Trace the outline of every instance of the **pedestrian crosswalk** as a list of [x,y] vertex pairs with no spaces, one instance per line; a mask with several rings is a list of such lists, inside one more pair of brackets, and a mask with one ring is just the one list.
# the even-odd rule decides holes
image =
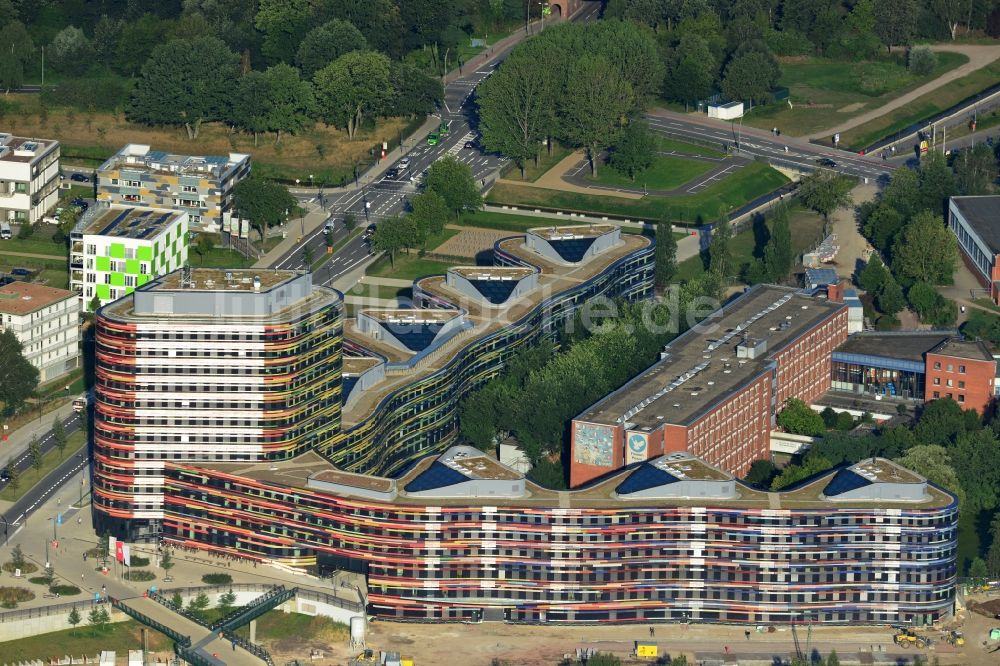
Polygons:
[[448,150],[446,154],[450,156],[455,156],[459,154],[464,147],[465,143],[474,139],[477,133],[471,131],[466,134]]

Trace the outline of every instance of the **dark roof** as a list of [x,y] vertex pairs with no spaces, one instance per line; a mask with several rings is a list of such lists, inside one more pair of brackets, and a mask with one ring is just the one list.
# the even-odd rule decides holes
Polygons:
[[823,490],[823,494],[829,497],[833,497],[870,485],[872,482],[849,468],[840,469]]
[[628,476],[621,484],[616,487],[615,492],[621,496],[679,481],[675,476],[649,463],[645,462]]
[[508,300],[520,281],[518,280],[469,280],[470,283],[486,300],[495,305],[500,305],[504,303]]
[[586,253],[596,240],[596,237],[588,237],[563,240],[549,240],[548,242],[564,261],[571,263],[576,263],[580,262]]
[[426,470],[420,474],[403,488],[407,492],[418,492],[440,488],[464,482],[470,480],[459,472],[435,460]]
[[952,197],[951,201],[980,238],[995,253],[1000,253],[1000,196],[963,196],[961,197]]
[[993,356],[983,342],[976,340],[967,340],[954,338],[943,341],[940,345],[929,351],[938,354],[972,360],[994,361]]
[[923,362],[925,354],[952,337],[954,332],[934,332],[866,333],[860,333],[853,335],[835,350],[841,352],[878,356]]

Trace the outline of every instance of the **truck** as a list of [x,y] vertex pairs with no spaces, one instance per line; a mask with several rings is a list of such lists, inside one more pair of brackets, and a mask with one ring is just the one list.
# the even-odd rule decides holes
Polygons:
[[0,240],[8,240],[12,238],[12,233],[10,224],[7,222],[0,222]]

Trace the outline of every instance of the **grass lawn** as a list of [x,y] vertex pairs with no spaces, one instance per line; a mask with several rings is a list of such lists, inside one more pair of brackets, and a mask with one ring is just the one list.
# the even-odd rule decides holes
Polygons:
[[596,177],[589,175],[585,176],[586,179],[606,186],[631,188],[644,187],[655,190],[672,190],[691,181],[715,167],[714,163],[680,157],[658,156],[650,167],[637,173],[634,180],[607,165],[600,169]]
[[[349,639],[349,625],[337,622],[328,617],[322,616],[313,616],[297,613],[286,613],[275,609],[266,613],[257,619],[256,636],[258,643],[262,641],[275,641],[294,637],[302,641],[315,640],[332,643],[345,642]],[[238,628],[237,633],[245,637],[249,637],[249,626]]]
[[48,255],[60,260],[66,259],[68,255],[68,250],[65,243],[57,243],[52,240],[52,233],[55,229],[55,225],[40,224],[34,234],[27,239],[21,240],[15,237],[4,241],[0,241],[0,254],[13,253],[24,253]]
[[[554,218],[530,216],[513,213],[502,213],[490,211],[465,212],[458,223],[464,226],[484,228],[515,232],[523,232],[531,228],[550,226],[554,223],[569,225],[582,223],[572,218],[567,218],[560,220]],[[625,226],[621,228],[622,233],[634,233],[641,234],[642,230],[638,227]],[[688,235],[680,232],[674,232],[674,237],[678,240]]]
[[[107,633],[95,634],[86,624],[86,617],[89,610],[89,603],[81,603],[80,611],[83,621],[79,628],[59,631],[19,639],[14,641],[0,642],[0,653],[5,661],[12,663],[24,661],[41,660],[48,664],[49,657],[71,655],[78,657],[85,655],[92,657],[105,650],[116,651],[119,655],[127,654],[128,650],[141,649],[140,624],[134,620],[118,623],[110,624]],[[173,644],[172,640],[155,630],[147,629],[148,649],[155,651],[171,651]]]
[[435,274],[444,274],[454,262],[443,262],[420,258],[416,251],[411,250],[409,254],[397,253],[394,266],[390,264],[389,258],[384,256],[375,261],[366,272],[367,275],[405,280],[411,280]]
[[570,154],[572,150],[554,142],[551,156],[543,147],[539,157],[538,165],[536,167],[534,161],[530,160],[525,164],[525,175],[522,180],[520,170],[515,166],[502,177],[508,180],[521,180],[529,182],[535,182],[542,175],[560,161]]
[[842,143],[855,150],[860,150],[883,138],[891,136],[918,122],[950,107],[996,83],[1000,78],[1000,58],[988,65],[965,76],[950,82],[900,108],[880,117],[844,132],[841,138]]
[[37,258],[6,255],[0,249],[0,273],[8,273],[15,268],[25,268],[31,270],[34,274],[30,281],[53,287],[67,289],[69,284],[68,261],[65,254],[62,258],[54,256],[50,259],[41,259]]
[[[68,442],[63,455],[57,449],[53,449],[42,456],[42,468],[37,471],[33,468],[21,473],[18,479],[17,490],[12,490],[9,483],[0,493],[0,500],[13,502],[20,498],[25,492],[67,458],[75,455],[85,444],[85,434],[79,430],[67,436]],[[2,644],[0,644],[0,654],[2,654]]]
[[[790,222],[792,249],[796,257],[815,245],[823,230],[823,217],[800,206],[794,205],[790,211]],[[733,237],[731,244],[734,264],[738,266],[757,260],[753,255],[755,247],[755,240],[752,226]],[[701,256],[695,256],[679,263],[675,280],[684,282],[704,273],[705,269]],[[772,222],[770,218],[765,222],[770,230]]]
[[424,247],[428,252],[432,252],[451,238],[457,235],[460,231],[456,229],[445,228],[444,228],[439,232],[428,237],[424,243]]
[[195,251],[193,244],[188,250],[188,256],[191,266],[197,268],[244,268],[250,266],[253,262],[237,251],[226,248],[216,247],[202,255]]
[[499,183],[493,188],[487,198],[488,203],[556,209],[574,212],[621,215],[652,220],[667,219],[676,224],[701,224],[710,222],[758,197],[774,190],[788,182],[786,177],[763,162],[754,162],[695,194],[678,197],[663,197],[647,196],[640,199],[629,199]]
[[724,157],[725,153],[711,148],[666,137],[660,137],[657,143],[657,149],[661,151],[670,152],[674,151],[684,153],[720,158]]
[[878,107],[969,61],[965,55],[940,51],[937,66],[927,77],[915,77],[908,72],[901,53],[867,62],[849,62],[820,58],[806,58],[782,63],[779,84],[789,88],[792,108],[784,101],[765,106],[756,107],[744,118],[744,122],[755,127],[769,129],[777,125],[784,133],[794,136],[806,135],[832,127],[858,114]]

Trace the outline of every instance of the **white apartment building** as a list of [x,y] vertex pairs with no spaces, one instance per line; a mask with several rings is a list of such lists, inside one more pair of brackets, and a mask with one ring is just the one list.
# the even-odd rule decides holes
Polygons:
[[123,297],[152,279],[178,269],[188,262],[188,213],[180,211],[136,206],[110,205],[98,203],[86,211],[70,234],[70,289],[78,294],[86,309],[96,295],[103,305]]
[[16,137],[6,133],[0,133],[0,220],[16,224],[38,222],[49,209],[56,205],[58,198],[60,144],[53,140]]
[[79,367],[80,358],[79,337],[79,325],[80,307],[79,300],[74,292],[26,282],[15,281],[0,287],[0,329],[11,330],[23,345],[23,354],[28,361],[40,371],[40,382],[48,382]]

